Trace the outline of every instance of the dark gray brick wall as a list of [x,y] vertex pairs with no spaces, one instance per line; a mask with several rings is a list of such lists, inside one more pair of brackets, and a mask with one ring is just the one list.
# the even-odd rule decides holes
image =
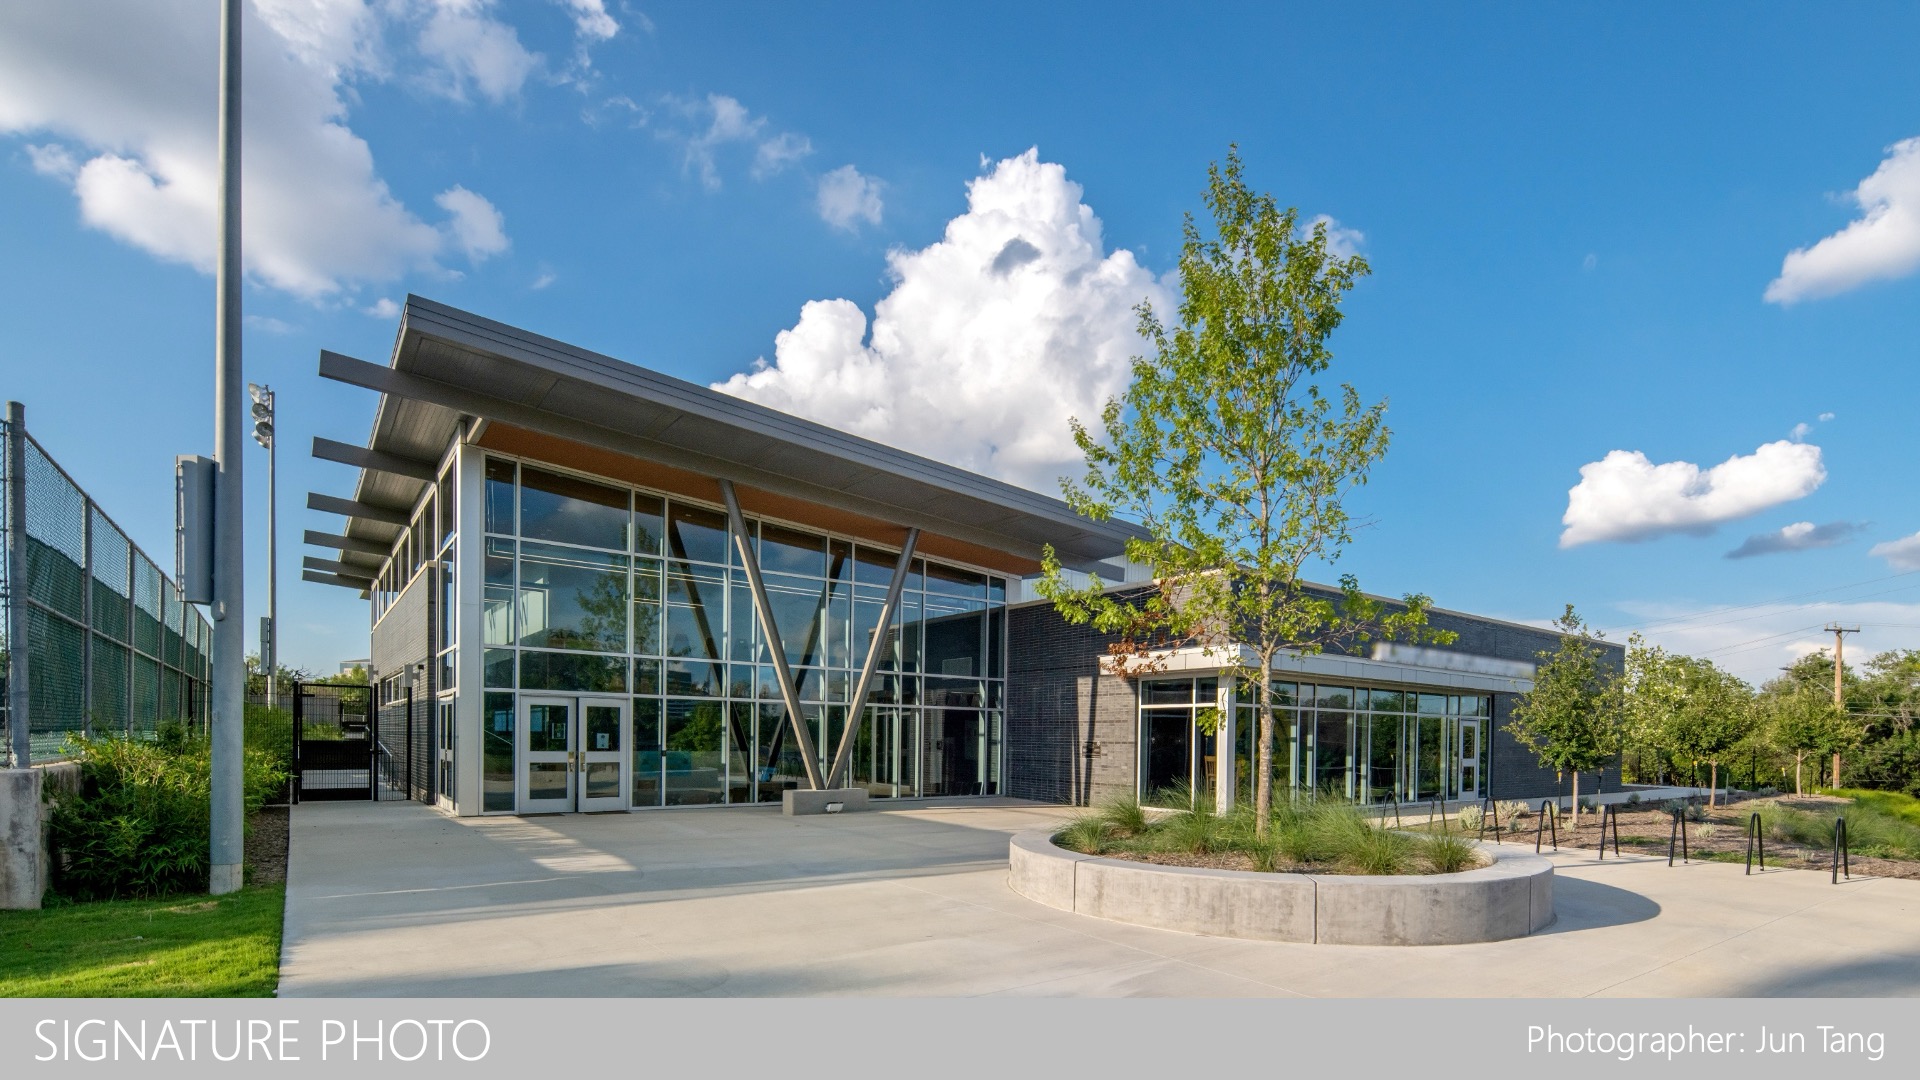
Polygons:
[[1113,638],[1063,621],[1048,604],[1015,607],[1009,615],[1007,793],[1042,801],[1089,805],[1109,797],[1134,795],[1137,754],[1137,706],[1133,687],[1125,680],[1100,672],[1097,661]]
[[[1534,800],[1571,795],[1573,783],[1570,774],[1557,777],[1554,771],[1540,766],[1536,755],[1521,744],[1504,728],[1512,720],[1512,710],[1517,694],[1495,694],[1493,705],[1494,734],[1490,745],[1489,794],[1495,799]],[[1583,773],[1580,783],[1582,797],[1599,792],[1623,791],[1617,757],[1598,773]]]

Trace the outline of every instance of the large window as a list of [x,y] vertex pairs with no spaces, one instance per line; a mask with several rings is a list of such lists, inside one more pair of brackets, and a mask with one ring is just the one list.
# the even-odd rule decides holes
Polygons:
[[[805,785],[805,765],[779,689],[774,660],[721,508],[493,456],[484,465],[482,669],[489,718],[516,691],[622,694],[633,700],[632,803],[647,806],[779,801],[782,789]],[[879,616],[899,552],[783,523],[746,519],[805,724],[825,769],[837,751],[858,673],[877,642],[880,663],[854,750],[851,778],[877,796],[998,794],[1002,769],[1006,579],[926,557],[914,559],[893,623],[882,628]],[[497,790],[493,770],[512,744],[510,706],[502,744],[488,726],[488,810],[510,809],[512,761],[505,761],[506,788]]]
[[[1367,803],[1471,797],[1476,784],[1483,790],[1487,773],[1491,699],[1485,695],[1432,694],[1394,688],[1275,681],[1271,686],[1274,706],[1273,783],[1278,787]],[[1144,679],[1139,686],[1140,734],[1139,791],[1143,800],[1168,802],[1167,793],[1183,783],[1207,790],[1217,781],[1216,737],[1206,734],[1205,712],[1216,705],[1217,684],[1210,678]],[[1242,684],[1233,689],[1236,725],[1235,776],[1243,799],[1251,793],[1259,720],[1255,691]],[[1462,742],[1461,724],[1479,725],[1480,739]],[[1460,755],[1465,746],[1475,755],[1478,769],[1462,769]]]

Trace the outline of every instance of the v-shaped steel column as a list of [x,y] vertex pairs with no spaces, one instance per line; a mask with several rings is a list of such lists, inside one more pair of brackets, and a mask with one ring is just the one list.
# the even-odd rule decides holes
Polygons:
[[864,707],[891,629],[894,616],[920,533],[920,529],[912,528],[908,532],[891,578],[876,631],[851,700],[849,718],[828,777],[828,787],[837,787],[850,766],[852,750],[864,722]]
[[731,532],[741,556],[755,606],[776,671],[784,704],[793,727],[811,787],[817,791],[825,787],[815,746],[802,715],[787,659],[764,585],[756,554],[750,541],[731,480],[719,479],[719,484],[727,509]]

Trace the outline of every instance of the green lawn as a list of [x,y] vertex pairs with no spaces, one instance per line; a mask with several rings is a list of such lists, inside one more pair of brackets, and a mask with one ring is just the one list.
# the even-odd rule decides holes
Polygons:
[[249,887],[225,897],[188,896],[157,900],[102,901],[31,911],[0,911],[0,997],[271,997],[277,985],[285,886]]

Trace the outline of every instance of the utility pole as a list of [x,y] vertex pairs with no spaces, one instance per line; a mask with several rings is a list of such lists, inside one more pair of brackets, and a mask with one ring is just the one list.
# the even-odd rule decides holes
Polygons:
[[223,0],[221,10],[218,143],[220,172],[217,223],[219,257],[216,272],[215,519],[213,543],[213,669],[211,693],[211,755],[210,892],[216,895],[237,891],[243,884],[243,811],[242,769],[245,684],[244,595],[244,491],[242,483],[242,453],[245,393],[241,349],[241,11],[240,0]]
[[[1843,657],[1844,635],[1848,633],[1859,633],[1860,627],[1847,628],[1836,623],[1827,625],[1824,629],[1835,634],[1833,690],[1835,708],[1844,713],[1845,705],[1843,690]],[[1836,749],[1832,756],[1831,786],[1837,789],[1840,785],[1841,753]]]

